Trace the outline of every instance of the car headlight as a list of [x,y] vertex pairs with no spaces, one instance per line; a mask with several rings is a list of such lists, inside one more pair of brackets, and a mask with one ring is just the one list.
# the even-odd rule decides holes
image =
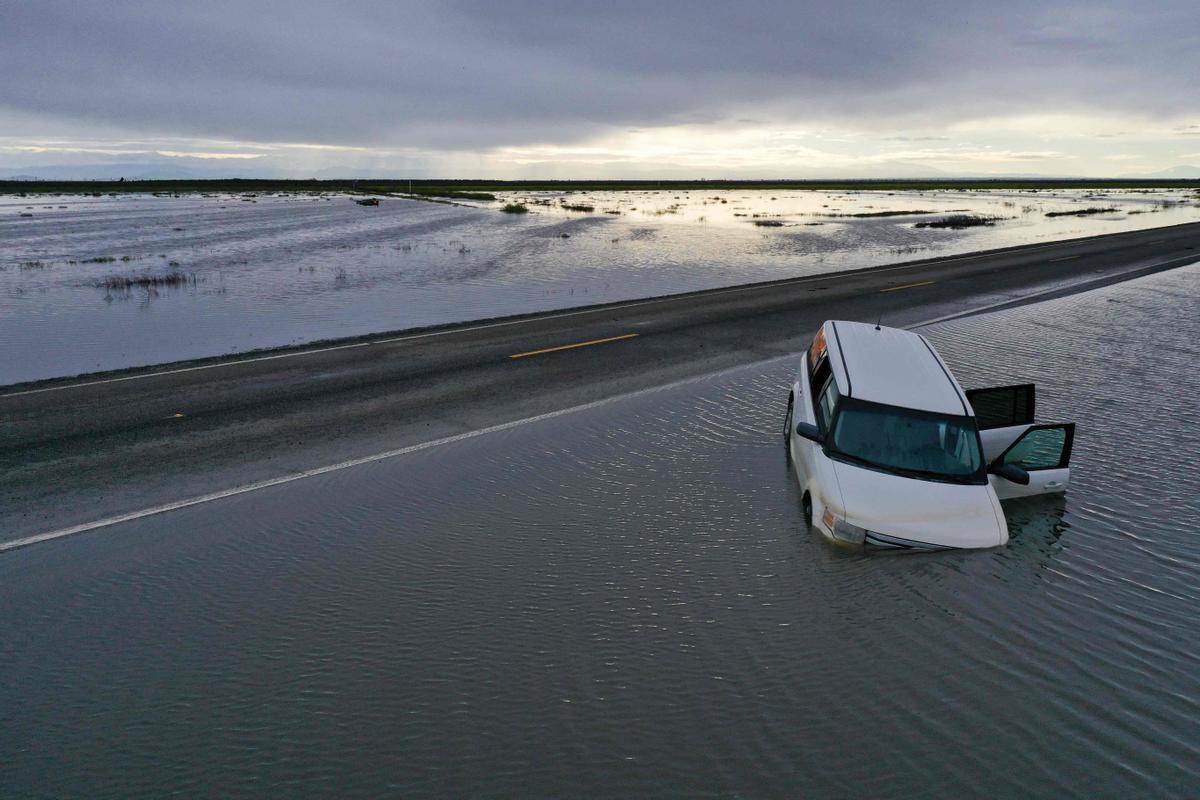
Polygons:
[[832,531],[834,538],[849,544],[859,545],[863,544],[867,533],[867,529],[847,523],[845,520],[837,519],[833,527]]
[[822,521],[833,537],[839,541],[849,544],[862,545],[868,532],[865,528],[853,525],[836,516],[832,510],[827,508],[822,517]]

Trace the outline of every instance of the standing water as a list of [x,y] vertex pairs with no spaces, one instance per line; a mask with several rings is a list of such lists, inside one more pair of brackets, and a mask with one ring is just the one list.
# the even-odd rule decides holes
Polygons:
[[[711,191],[519,194],[473,208],[385,197],[378,207],[362,207],[346,196],[291,194],[80,197],[0,197],[0,335],[9,356],[0,360],[0,384],[211,356],[313,341],[806,275],[1007,246],[1199,221],[1196,193],[1181,190],[1071,191],[775,192]],[[921,227],[963,217],[982,223],[968,227]],[[500,213],[508,202],[526,204],[527,214]]]
[[1042,419],[1078,422],[1070,493],[1006,506],[1013,540],[1006,549],[888,557],[834,551],[804,523],[778,434],[794,359],[776,360],[516,428],[7,554],[0,561],[0,765],[0,796],[242,797],[511,796],[1133,797],[1194,795],[1199,789],[1200,587],[1200,432],[1188,414],[1200,392],[1199,267],[1194,266],[1077,296],[926,328],[965,386],[1036,381]]

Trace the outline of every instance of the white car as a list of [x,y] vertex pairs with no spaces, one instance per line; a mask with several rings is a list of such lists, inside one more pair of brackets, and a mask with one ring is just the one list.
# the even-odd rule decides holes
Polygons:
[[785,435],[788,451],[801,490],[805,519],[834,543],[872,548],[932,550],[950,548],[987,548],[1007,543],[1008,529],[1000,499],[1066,491],[1075,424],[1034,425],[1034,385],[998,387],[964,392],[940,356],[923,336],[909,331],[855,322],[826,321],[817,332],[789,395]]

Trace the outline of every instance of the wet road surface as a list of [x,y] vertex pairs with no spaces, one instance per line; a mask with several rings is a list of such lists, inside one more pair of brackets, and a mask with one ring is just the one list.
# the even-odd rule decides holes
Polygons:
[[896,326],[1052,295],[1193,261],[1200,224],[1173,227],[758,285],[363,340],[252,357],[7,388],[0,392],[0,527],[7,542],[70,527],[480,429],[797,351],[824,318],[879,319]]

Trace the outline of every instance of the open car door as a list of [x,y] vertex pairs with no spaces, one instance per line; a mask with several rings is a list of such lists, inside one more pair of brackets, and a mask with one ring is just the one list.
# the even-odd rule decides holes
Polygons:
[[1016,385],[969,390],[965,393],[976,415],[985,457],[990,466],[1008,463],[1020,466],[1031,474],[1028,486],[1019,484],[989,473],[989,480],[999,498],[1004,499],[1065,491],[1069,482],[1069,463],[1074,433],[1074,423],[1039,425],[1034,423],[1035,401],[1035,386],[1031,384]]
[[1034,422],[1035,400],[1035,384],[1022,384],[1018,385],[967,390],[966,396],[973,409],[980,430],[985,430],[1031,424]]
[[1035,387],[1032,383],[1019,385],[967,390],[966,395],[973,409],[980,432],[985,458],[990,463],[999,456],[1034,424]]
[[[1067,490],[1070,476],[1069,464],[1073,443],[1075,423],[1027,425],[1000,453],[995,453],[995,438],[990,453],[985,433],[994,433],[980,431],[984,442],[984,452],[990,467],[1006,464],[1014,464],[1029,472],[1030,480],[1026,486],[989,473],[989,481],[998,498],[1005,499],[1060,492]],[[1012,428],[1000,429],[1008,433]]]

